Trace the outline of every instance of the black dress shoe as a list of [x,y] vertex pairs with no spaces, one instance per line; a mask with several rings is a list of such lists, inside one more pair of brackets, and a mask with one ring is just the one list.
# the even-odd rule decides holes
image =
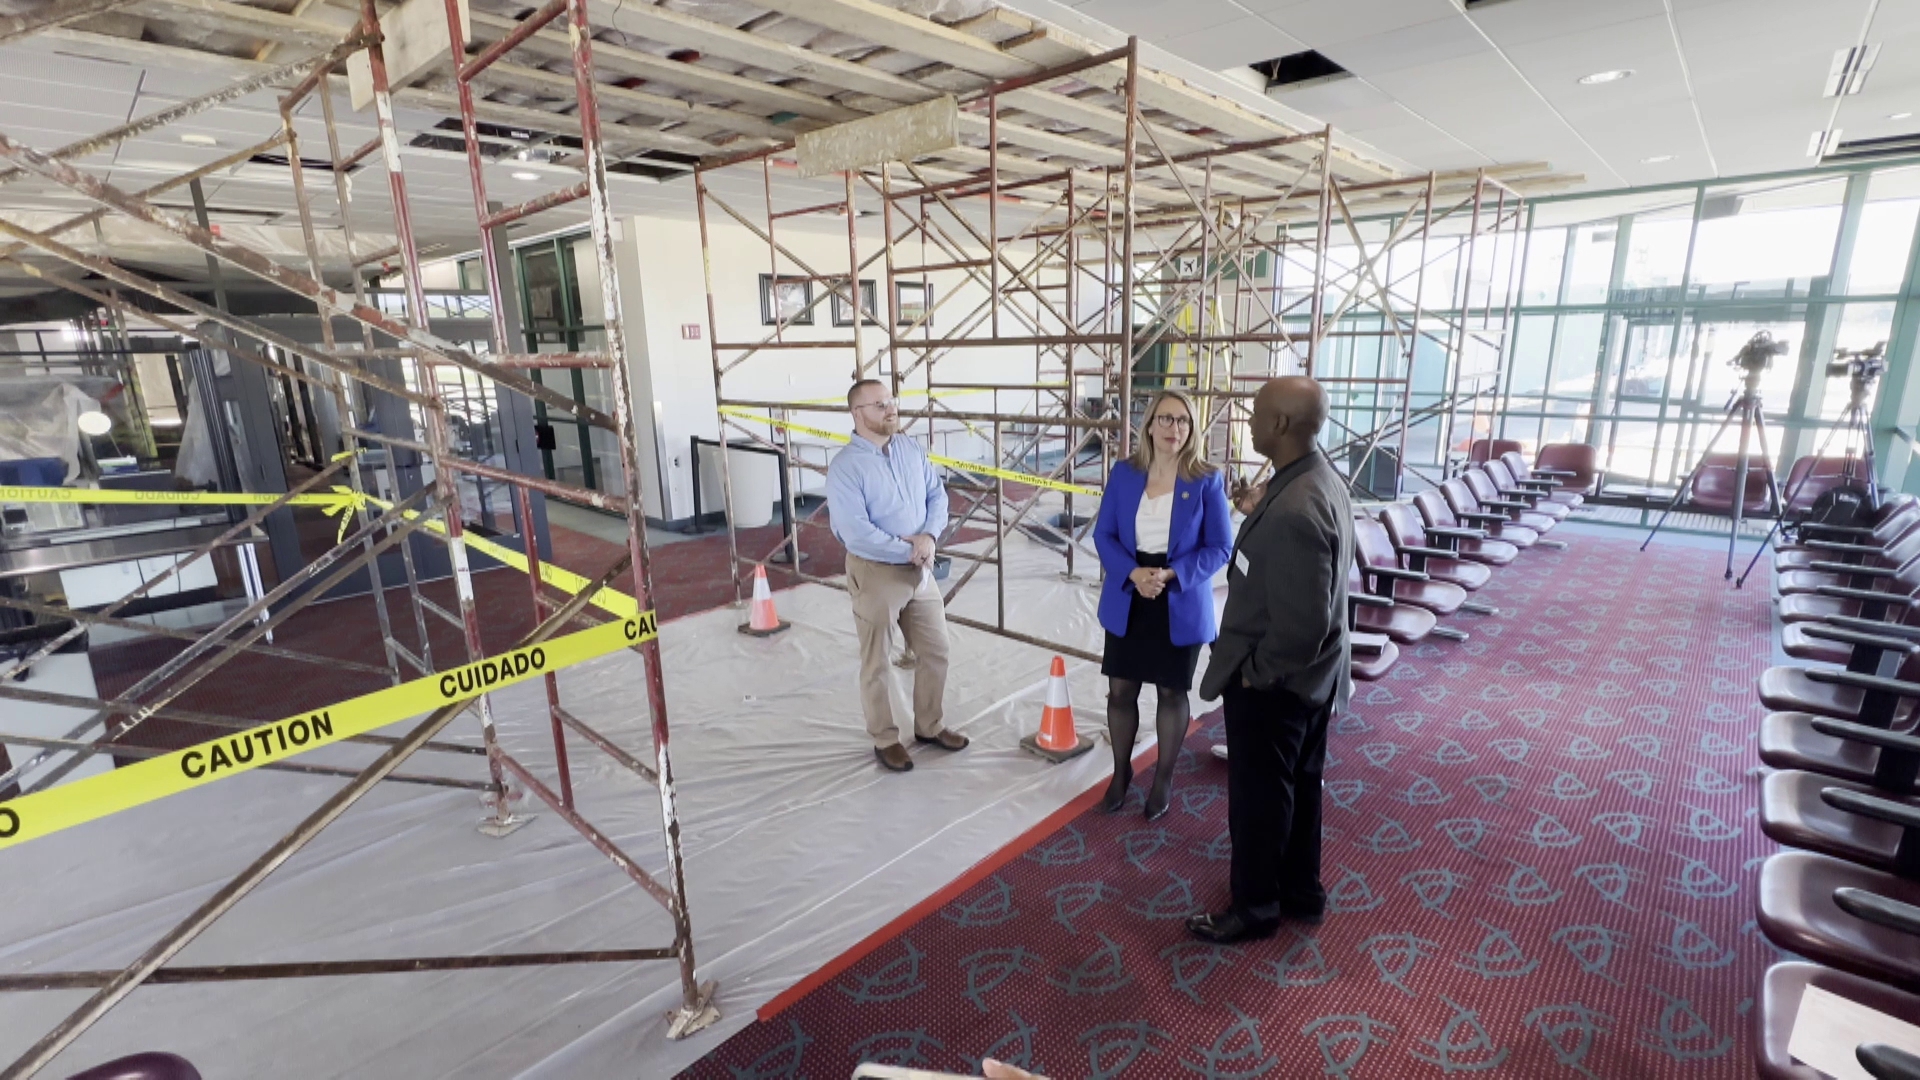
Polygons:
[[1118,812],[1125,806],[1129,792],[1129,785],[1116,782],[1111,782],[1099,806],[1100,812],[1110,814]]
[[1250,920],[1230,910],[1215,914],[1200,914],[1190,917],[1186,924],[1189,933],[1202,940],[1217,944],[1232,944],[1244,941],[1271,938],[1279,929],[1279,920],[1263,921]]
[[1153,822],[1164,816],[1170,810],[1170,793],[1162,794],[1158,798],[1150,791],[1145,801],[1145,808],[1144,815],[1146,821]]
[[1308,904],[1292,905],[1283,903],[1281,907],[1281,919],[1285,921],[1296,922],[1311,926],[1317,926],[1323,923],[1326,917],[1326,910],[1324,902],[1317,904]]

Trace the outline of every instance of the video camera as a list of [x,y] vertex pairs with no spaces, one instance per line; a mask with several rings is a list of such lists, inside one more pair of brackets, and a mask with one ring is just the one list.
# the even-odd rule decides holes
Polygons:
[[1872,381],[1885,372],[1887,365],[1884,354],[1886,342],[1882,341],[1869,349],[1857,350],[1836,349],[1833,360],[1827,365],[1827,375],[1832,378],[1848,377],[1864,383]]
[[1790,346],[1786,341],[1774,341],[1769,331],[1763,330],[1755,334],[1728,363],[1751,374],[1757,374],[1771,368],[1774,358],[1785,354]]

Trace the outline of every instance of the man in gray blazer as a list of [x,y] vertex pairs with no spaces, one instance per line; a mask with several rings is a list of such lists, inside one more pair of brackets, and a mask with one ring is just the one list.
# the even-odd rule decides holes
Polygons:
[[1320,881],[1322,776],[1329,720],[1350,696],[1347,574],[1355,554],[1347,487],[1315,442],[1329,412],[1326,392],[1309,377],[1270,380],[1257,392],[1250,428],[1252,446],[1274,466],[1263,496],[1242,524],[1229,565],[1229,595],[1199,694],[1208,701],[1223,696],[1227,744],[1232,903],[1224,912],[1194,915],[1186,924],[1193,935],[1218,944],[1271,936],[1284,918],[1318,923],[1324,916],[1325,893]]

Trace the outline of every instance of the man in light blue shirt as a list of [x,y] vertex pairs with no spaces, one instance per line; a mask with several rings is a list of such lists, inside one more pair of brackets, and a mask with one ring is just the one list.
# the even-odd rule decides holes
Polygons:
[[915,742],[954,751],[968,746],[967,738],[943,728],[943,698],[949,655],[943,600],[932,575],[936,537],[948,520],[947,492],[917,441],[899,434],[898,406],[882,381],[867,379],[856,382],[847,395],[856,434],[830,462],[827,481],[828,512],[832,530],[847,551],[846,574],[861,652],[861,702],[876,757],[884,768],[901,773],[913,768],[892,709],[887,627],[897,624],[915,656],[913,697]]

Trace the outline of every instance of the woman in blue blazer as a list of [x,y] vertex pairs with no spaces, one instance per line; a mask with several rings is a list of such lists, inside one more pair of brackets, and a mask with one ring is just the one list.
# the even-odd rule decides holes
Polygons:
[[1229,558],[1233,539],[1227,496],[1221,472],[1202,458],[1196,413],[1189,398],[1178,390],[1163,390],[1152,401],[1131,458],[1114,465],[1103,495],[1093,536],[1105,571],[1098,613],[1106,633],[1102,672],[1109,679],[1108,722],[1114,757],[1114,775],[1101,808],[1110,813],[1124,805],[1132,774],[1132,753],[1139,726],[1139,695],[1143,683],[1157,686],[1156,723],[1160,752],[1144,811],[1148,820],[1156,819],[1168,810],[1173,772],[1189,719],[1189,695],[1201,646],[1217,636],[1212,579]]

